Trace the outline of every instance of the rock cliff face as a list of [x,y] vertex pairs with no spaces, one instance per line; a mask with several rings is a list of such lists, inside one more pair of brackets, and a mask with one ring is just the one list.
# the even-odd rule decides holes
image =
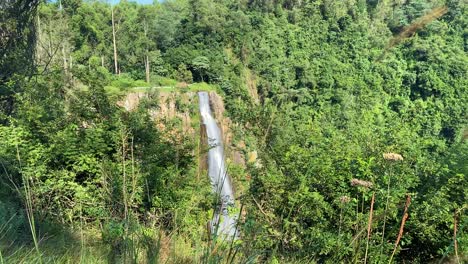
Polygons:
[[215,117],[219,124],[222,133],[225,146],[226,155],[227,159],[241,166],[245,167],[245,160],[244,156],[241,151],[245,148],[245,144],[242,142],[236,144],[233,141],[233,134],[231,128],[233,125],[232,121],[227,117],[225,115],[225,109],[224,105],[223,100],[216,92],[211,92],[209,93],[211,108]]
[[[153,119],[157,124],[160,129],[165,130],[167,129],[167,121],[175,119],[179,119],[182,123],[183,132],[189,134],[194,134],[194,129],[192,128],[190,112],[190,106],[195,104],[195,93],[191,92],[186,93],[170,92],[159,93],[157,100],[158,102],[158,107],[150,109],[148,109]],[[142,101],[142,100],[149,99],[148,93],[142,92],[136,92],[125,95],[127,96],[116,104],[124,108],[128,111],[134,111]]]
[[196,132],[192,126],[191,111],[191,107],[195,105],[195,98],[196,94],[192,92],[182,93],[170,92],[172,93],[160,93],[159,98],[159,108],[153,111],[152,114],[153,118],[157,121],[166,121],[174,119],[179,119],[182,123],[182,128],[184,133],[194,136]]
[[[162,92],[157,95],[158,106],[148,110],[156,124],[164,133],[175,141],[180,140],[186,136],[193,137],[199,134],[194,130],[199,127],[192,123],[192,119],[191,114],[198,110],[198,105],[196,105],[196,93],[192,92],[183,93],[175,92]],[[228,160],[234,163],[245,167],[246,162],[243,152],[245,149],[245,144],[242,142],[233,142],[233,134],[231,130],[233,123],[225,114],[225,107],[222,97],[215,92],[209,92],[210,103],[214,116],[217,120],[222,133],[226,156]],[[116,103],[128,111],[134,111],[143,100],[150,99],[149,93],[141,92],[128,93],[120,102]],[[175,120],[179,120],[182,124],[182,131],[177,131],[168,124]],[[205,134],[201,125],[199,133],[200,137],[204,137]],[[204,162],[200,162],[202,168],[205,167]]]
[[128,111],[133,111],[138,105],[142,99],[143,98],[147,98],[147,94],[143,92],[133,92],[133,93],[126,94],[128,95],[122,100],[117,102],[117,105],[122,107],[126,109]]
[[230,119],[224,115],[225,109],[223,101],[221,97],[215,92],[210,92],[209,95],[211,108],[213,112],[214,116],[218,122],[222,131],[224,144],[227,146],[230,145],[232,138],[232,134],[229,129],[229,127],[231,123]]

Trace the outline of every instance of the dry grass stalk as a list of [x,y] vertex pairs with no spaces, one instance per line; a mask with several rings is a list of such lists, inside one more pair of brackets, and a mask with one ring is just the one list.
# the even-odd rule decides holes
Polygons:
[[457,263],[460,263],[460,261],[458,253],[458,249],[457,232],[457,210],[455,210],[454,215],[454,231],[453,236],[454,244],[454,248],[457,261]]
[[373,214],[373,207],[375,199],[375,192],[373,192],[371,201],[371,205],[369,217],[367,231],[367,241],[365,254],[365,258],[364,263],[368,262],[367,261],[367,258],[369,243],[371,231],[372,222]]
[[403,234],[403,232],[404,226],[408,217],[408,212],[407,214],[408,208],[411,202],[411,198],[409,194],[408,194],[406,198],[406,200],[403,217],[402,218],[401,227],[400,225],[399,233],[397,239],[395,243],[394,249],[389,262],[390,264],[398,247],[398,245],[400,241]]
[[259,209],[261,213],[267,217],[266,219],[271,225],[272,223],[272,222],[270,218],[270,215],[265,212],[262,208],[261,206],[252,195],[252,198],[255,203]]
[[373,185],[373,183],[368,181],[360,180],[355,178],[351,180],[351,185],[354,186],[361,186],[367,188],[371,188]]
[[344,204],[347,203],[349,203],[351,199],[350,197],[346,196],[341,196],[339,199],[340,202]]
[[403,159],[403,158],[400,154],[394,153],[385,153],[384,152],[383,157],[385,160],[394,161],[402,161]]
[[430,12],[423,16],[418,19],[410,25],[404,28],[404,30],[396,37],[391,40],[389,44],[389,48],[399,44],[401,41],[412,36],[416,31],[422,28],[428,24],[444,15],[448,10],[449,9],[445,6],[440,6],[442,7],[437,7],[431,10]]
[[[344,205],[345,204],[350,202],[351,198],[348,196],[341,196],[339,199],[340,203]],[[339,230],[338,234],[340,235],[341,234],[342,218],[343,206],[340,206],[340,215],[339,226]]]
[[379,61],[383,59],[388,51],[395,46],[396,46],[406,39],[411,37],[420,29],[424,27],[428,24],[444,15],[449,9],[445,6],[440,6],[442,7],[437,7],[433,9],[425,15],[421,17],[408,26],[403,29],[399,34],[391,39],[384,50],[383,54],[376,60]]

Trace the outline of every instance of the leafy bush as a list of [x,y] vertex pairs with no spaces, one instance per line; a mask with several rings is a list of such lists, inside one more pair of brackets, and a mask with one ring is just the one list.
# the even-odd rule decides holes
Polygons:
[[192,91],[197,91],[195,92],[202,91],[216,91],[216,89],[217,89],[215,85],[210,84],[203,82],[201,83],[194,83],[189,86],[189,89]]
[[105,86],[104,89],[105,90],[107,94],[112,95],[120,95],[122,94],[122,90],[118,87],[112,86]]
[[151,81],[153,85],[158,86],[175,86],[177,83],[177,81],[173,79],[161,76],[152,76]]
[[111,82],[111,85],[118,88],[123,89],[134,87],[134,83],[135,81],[129,77],[125,76],[121,76]]
[[133,82],[133,87],[149,87],[150,85],[146,82],[142,80],[137,80]]

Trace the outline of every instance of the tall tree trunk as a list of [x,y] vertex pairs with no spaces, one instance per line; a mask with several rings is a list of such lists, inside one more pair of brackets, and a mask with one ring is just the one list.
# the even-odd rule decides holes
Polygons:
[[37,45],[37,50],[36,54],[37,58],[37,63],[40,64],[41,62],[41,44],[40,46],[41,40],[41,24],[40,17],[41,16],[37,15],[37,43],[39,43],[39,45]]
[[61,46],[62,46],[63,65],[63,67],[65,75],[69,74],[68,73],[67,61],[65,49],[65,42],[64,40]]
[[69,68],[70,78],[70,82],[73,88],[74,85],[74,79],[72,70],[73,64],[73,58],[70,52],[69,57]]
[[113,40],[114,58],[115,74],[119,74],[118,66],[117,55],[116,38],[115,26],[114,17],[114,13],[113,8],[111,8],[112,22],[112,26]]
[[148,55],[146,55],[145,64],[146,80],[147,83],[150,83],[150,64]]
[[48,59],[52,61],[53,61],[53,56],[54,58],[53,53],[54,53],[53,50],[52,45],[53,47],[52,42],[52,33],[51,33],[52,31],[50,23],[48,23],[48,33],[47,31],[48,39],[48,53],[49,57]]
[[[148,46],[146,43],[146,47],[145,64],[146,82],[149,83],[150,81],[150,66],[148,52]],[[145,38],[147,37],[148,28],[147,27],[146,19],[145,18],[143,26]]]
[[68,82],[68,74],[69,74],[67,62],[66,46],[67,42],[68,41],[66,32],[68,29],[63,12],[63,8],[60,0],[59,2],[60,18],[60,22],[63,26],[61,34],[63,37],[61,40],[61,47],[63,63],[63,67],[65,79],[66,82]]

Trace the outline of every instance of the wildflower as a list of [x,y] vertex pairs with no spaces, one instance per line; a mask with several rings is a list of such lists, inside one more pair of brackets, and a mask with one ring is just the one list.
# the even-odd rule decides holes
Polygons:
[[351,199],[349,198],[351,197],[345,196],[341,196],[339,199],[340,202],[344,204],[345,203],[349,203]]
[[400,154],[394,153],[385,153],[384,152],[383,157],[385,160],[396,161],[402,161],[403,159],[403,158]]
[[364,187],[369,188],[373,186],[373,183],[372,182],[356,179],[352,179],[351,181],[351,185],[354,186],[360,186]]

